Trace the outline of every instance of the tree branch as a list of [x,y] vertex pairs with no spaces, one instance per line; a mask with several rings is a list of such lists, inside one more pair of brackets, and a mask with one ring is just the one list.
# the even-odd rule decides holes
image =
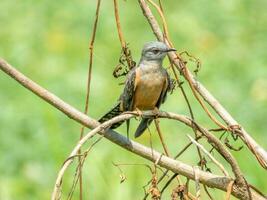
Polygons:
[[224,166],[211,155],[202,145],[195,140],[189,135],[186,136],[190,139],[190,141],[193,143],[197,146],[215,163],[215,166],[216,164],[226,177],[229,177],[229,175],[227,171],[225,170]]

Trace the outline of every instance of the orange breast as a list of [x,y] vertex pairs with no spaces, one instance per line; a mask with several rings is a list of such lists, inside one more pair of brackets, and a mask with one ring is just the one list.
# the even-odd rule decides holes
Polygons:
[[140,70],[137,70],[136,79],[136,85],[134,97],[134,104],[133,109],[137,108],[141,110],[153,110],[155,107],[158,101],[162,91],[165,84],[165,79],[162,75],[161,73],[151,73],[143,75],[141,74]]

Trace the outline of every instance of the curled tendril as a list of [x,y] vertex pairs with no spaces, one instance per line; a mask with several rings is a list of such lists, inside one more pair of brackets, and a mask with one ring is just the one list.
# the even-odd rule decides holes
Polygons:
[[113,72],[113,76],[116,78],[127,75],[130,70],[134,67],[135,67],[136,63],[137,62],[133,61],[131,51],[129,48],[129,44],[126,45],[126,46],[122,48],[119,60],[119,63],[115,68]]
[[[200,59],[197,58],[186,51],[184,51],[178,54],[181,56],[183,56],[185,54],[188,58],[188,60],[195,63],[196,65],[196,70],[195,68],[194,72],[197,77],[197,73],[200,71],[201,67],[201,63]],[[185,64],[188,62],[186,61],[185,61],[186,63]]]

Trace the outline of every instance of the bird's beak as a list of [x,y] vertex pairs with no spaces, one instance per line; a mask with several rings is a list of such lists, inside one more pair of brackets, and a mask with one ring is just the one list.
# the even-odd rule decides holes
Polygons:
[[177,51],[177,50],[173,48],[170,48],[166,50],[166,52]]

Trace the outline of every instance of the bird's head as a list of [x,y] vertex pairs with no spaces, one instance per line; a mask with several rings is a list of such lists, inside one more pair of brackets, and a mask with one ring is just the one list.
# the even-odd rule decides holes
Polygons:
[[164,43],[156,41],[152,41],[154,42],[149,42],[144,45],[142,52],[142,60],[151,61],[157,61],[162,62],[162,61],[167,54],[168,52],[172,51],[176,51],[175,49],[171,48],[170,48]]

